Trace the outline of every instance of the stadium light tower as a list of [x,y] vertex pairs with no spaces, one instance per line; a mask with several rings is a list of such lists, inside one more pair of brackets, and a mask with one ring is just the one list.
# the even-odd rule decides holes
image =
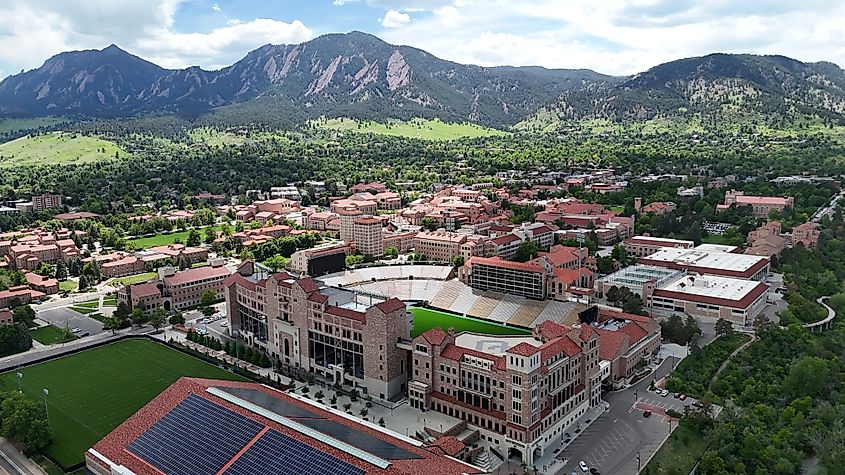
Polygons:
[[47,397],[49,394],[49,392],[47,388],[43,388],[43,392],[45,408],[45,411],[47,418],[49,424],[49,414],[47,402]]

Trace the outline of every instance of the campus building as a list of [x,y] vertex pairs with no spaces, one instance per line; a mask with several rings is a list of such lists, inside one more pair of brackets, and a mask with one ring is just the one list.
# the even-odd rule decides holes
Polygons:
[[336,289],[324,294],[312,278],[298,279],[286,273],[271,273],[247,260],[225,283],[225,294],[229,326],[249,344],[266,350],[284,367],[300,371],[313,371],[337,384],[350,384],[375,397],[386,399],[402,394],[407,390],[408,363],[411,323],[403,302],[395,298],[379,301]]
[[465,263],[460,272],[461,280],[476,289],[485,291],[490,290],[540,300],[545,299],[547,294],[548,277],[551,270],[543,261],[524,263],[504,260],[498,257],[491,258],[475,256]]
[[635,236],[625,240],[623,243],[624,248],[628,256],[637,257],[646,257],[664,248],[687,249],[691,249],[695,247],[694,241],[684,240],[680,240],[665,238],[661,238],[644,235],[642,236]]
[[209,291],[215,291],[217,299],[223,299],[224,283],[232,271],[221,262],[214,265],[179,271],[171,267],[158,269],[158,277],[148,282],[133,284],[121,287],[117,293],[118,302],[126,303],[130,311],[139,308],[146,312],[152,311],[161,308],[167,311],[174,310],[181,310],[199,305],[203,294]]
[[436,328],[417,336],[413,341],[412,381],[409,385],[410,405],[425,411],[433,410],[465,421],[481,433],[482,438],[508,457],[516,456],[529,466],[549,449],[558,446],[561,436],[575,427],[588,409],[601,404],[598,335],[587,325],[571,328],[547,320],[535,327],[531,337],[497,337],[467,333],[456,334]]
[[712,251],[705,247],[701,246],[693,249],[671,248],[664,248],[647,256],[638,259],[639,264],[663,267],[670,269],[683,270],[690,273],[719,276],[758,281],[765,280],[770,270],[770,263],[768,258],[760,256],[741,254],[732,252]]
[[723,204],[718,204],[716,208],[719,211],[725,210],[734,205],[739,206],[745,206],[750,208],[752,216],[759,218],[768,218],[769,214],[772,210],[783,212],[787,207],[791,208],[794,207],[794,197],[748,196],[739,191],[732,190],[725,193],[725,199]]
[[599,359],[609,362],[609,376],[606,381],[611,387],[618,387],[635,374],[638,368],[647,363],[649,359],[657,353],[660,347],[661,327],[655,320],[650,317],[625,313],[604,308],[599,308],[597,321],[593,327],[599,337]]
[[481,474],[482,470],[458,458],[469,450],[454,437],[442,437],[431,443],[424,443],[373,424],[352,418],[339,411],[300,397],[256,383],[200,379],[183,377],[172,385],[85,452],[86,469],[96,475],[143,475],[246,474],[407,475],[430,474]]
[[62,198],[60,195],[52,194],[43,194],[41,195],[35,195],[31,197],[33,211],[38,212],[44,211],[50,209],[62,207]]
[[382,221],[383,220],[370,216],[357,217],[353,222],[353,241],[358,252],[363,255],[378,257],[384,255]]

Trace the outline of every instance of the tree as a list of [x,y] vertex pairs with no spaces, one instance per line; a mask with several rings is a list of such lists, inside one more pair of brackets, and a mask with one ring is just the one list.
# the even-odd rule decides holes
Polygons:
[[200,305],[204,307],[209,307],[213,305],[218,300],[217,293],[213,290],[208,290],[201,295],[200,301]]
[[805,356],[791,366],[784,384],[784,388],[788,394],[795,398],[806,396],[815,397],[819,396],[832,382],[829,362],[824,359],[813,356]]
[[60,259],[56,265],[55,272],[55,278],[60,281],[65,281],[68,277],[68,270],[67,265],[62,261]]
[[715,332],[717,336],[728,335],[733,333],[733,326],[731,322],[723,318],[719,318],[715,324]]
[[48,420],[45,407],[40,403],[27,398],[23,394],[13,391],[4,394],[0,409],[0,421],[2,421],[0,432],[5,437],[25,445],[29,448],[35,450],[41,449],[52,441],[53,432]]
[[424,217],[421,221],[421,226],[425,229],[429,231],[434,231],[437,227],[436,221],[431,217],[426,216],[428,217]]
[[188,235],[186,242],[186,246],[191,247],[195,247],[200,245],[201,241],[201,237],[199,232],[195,229],[191,229]]
[[120,329],[123,324],[124,320],[120,319],[113,315],[103,319],[103,328],[106,330],[111,330],[114,335],[117,329]]
[[172,325],[177,325],[184,324],[186,320],[181,312],[177,312],[169,318],[169,323]]
[[113,316],[117,318],[122,321],[125,321],[130,316],[130,312],[128,306],[125,302],[119,302],[114,312],[113,311]]
[[0,357],[7,356],[29,350],[32,346],[32,338],[25,324],[21,323],[13,323],[15,324],[0,326]]
[[148,320],[148,316],[139,308],[135,308],[132,312],[130,317],[133,324],[139,327],[144,325]]
[[16,323],[20,323],[25,324],[28,328],[33,326],[36,315],[35,311],[28,305],[21,305],[13,309],[13,321]]
[[346,403],[342,406],[344,410],[344,411],[348,413],[351,413],[351,403]]
[[533,241],[527,240],[519,244],[513,259],[514,261],[521,262],[526,262],[534,258],[538,255],[539,249]]
[[397,248],[393,247],[389,247],[385,249],[384,249],[383,253],[384,257],[393,258],[394,258],[399,255],[399,251]]
[[624,301],[622,306],[623,312],[640,315],[644,314],[642,306],[643,304],[641,297],[635,294],[628,298]]
[[368,410],[366,407],[362,407],[359,412],[360,416],[365,419],[366,419],[369,411]]
[[163,326],[166,321],[166,314],[163,309],[159,308],[154,311],[150,316],[147,322],[156,330]]
[[263,264],[269,268],[274,272],[280,271],[284,269],[290,260],[280,255],[275,255],[263,261]]

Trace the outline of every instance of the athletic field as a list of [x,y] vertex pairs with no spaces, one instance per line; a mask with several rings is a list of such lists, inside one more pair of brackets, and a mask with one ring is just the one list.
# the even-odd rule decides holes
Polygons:
[[47,397],[48,413],[55,434],[53,442],[44,452],[66,467],[84,462],[84,452],[179,378],[185,376],[221,379],[242,379],[237,376],[192,357],[151,341],[138,339],[122,341],[71,355],[0,375],[0,382],[5,390],[18,389],[16,372],[21,371],[24,394],[43,402],[43,387],[50,391]]
[[452,326],[457,334],[466,331],[470,332],[494,335],[514,335],[518,336],[531,335],[530,331],[516,327],[499,324],[431,309],[413,307],[409,309],[413,316],[413,329],[411,333],[412,338],[432,328],[437,327],[447,330]]

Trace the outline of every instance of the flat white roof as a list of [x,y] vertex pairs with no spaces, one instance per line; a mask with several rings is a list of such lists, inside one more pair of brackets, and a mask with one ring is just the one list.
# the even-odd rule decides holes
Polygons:
[[507,336],[498,336],[470,333],[461,333],[456,337],[455,344],[461,347],[483,352],[492,355],[502,355],[510,348],[524,342],[536,347],[541,345],[540,342],[531,337]]
[[664,238],[651,236],[645,236],[640,235],[629,238],[629,240],[645,241],[657,243],[671,243],[690,246],[694,244],[694,241],[685,240],[681,240],[668,238]]
[[731,253],[735,251],[740,248],[737,246],[730,245],[710,244],[705,243],[695,247],[696,250],[700,250],[710,252],[720,252]]
[[663,248],[645,258],[651,261],[667,262],[673,262],[686,265],[714,269],[743,272],[749,269],[765,258],[751,255],[693,249]]
[[710,276],[685,275],[660,287],[660,290],[663,290],[707,297],[713,297],[737,301],[739,301],[751,292],[760,282],[734,278]]

